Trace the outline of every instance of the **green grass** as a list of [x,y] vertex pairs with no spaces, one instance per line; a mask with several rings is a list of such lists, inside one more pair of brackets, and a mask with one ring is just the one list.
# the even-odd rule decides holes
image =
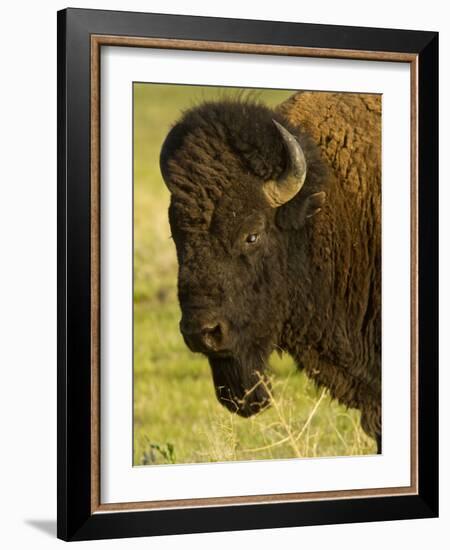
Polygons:
[[[159,154],[161,145],[170,127],[184,110],[204,100],[237,94],[235,89],[207,87],[134,84],[134,456],[133,465],[206,462],[216,461],[366,454],[375,452],[375,445],[360,429],[358,411],[348,411],[329,398],[326,392],[319,390],[302,374],[297,371],[290,357],[273,355],[271,361],[275,406],[250,419],[243,419],[229,413],[216,400],[208,364],[203,356],[191,353],[185,346],[178,329],[180,313],[176,295],[177,260],[167,218],[169,195],[159,172]],[[273,107],[291,95],[289,91],[260,90],[251,93]]]

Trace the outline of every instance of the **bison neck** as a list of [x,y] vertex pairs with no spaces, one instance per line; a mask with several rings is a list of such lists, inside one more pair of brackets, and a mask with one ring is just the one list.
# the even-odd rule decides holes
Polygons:
[[335,212],[326,209],[300,233],[292,236],[289,269],[290,309],[282,331],[280,346],[292,355],[301,369],[319,385],[328,388],[332,396],[344,404],[362,410],[362,426],[370,435],[379,433],[381,413],[381,290],[378,233],[367,241],[367,227],[362,231],[346,219],[337,219]]

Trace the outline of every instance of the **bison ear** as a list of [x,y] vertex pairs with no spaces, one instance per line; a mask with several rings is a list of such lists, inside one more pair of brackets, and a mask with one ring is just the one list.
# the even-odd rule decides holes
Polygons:
[[326,193],[324,191],[312,194],[307,197],[306,198],[302,207],[304,219],[310,218],[320,212],[325,202],[326,197]]
[[280,208],[277,214],[277,224],[284,229],[292,229],[296,230],[300,229],[304,226],[308,219],[313,217],[321,211],[326,199],[326,194],[324,191],[315,193],[309,195],[298,204],[298,200],[296,204],[290,203]]

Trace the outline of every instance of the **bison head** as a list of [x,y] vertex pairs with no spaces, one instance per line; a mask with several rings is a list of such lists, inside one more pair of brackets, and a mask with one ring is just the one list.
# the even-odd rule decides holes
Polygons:
[[[306,178],[307,163],[299,141],[288,128],[288,123],[264,106],[246,102],[206,103],[187,112],[168,134],[161,151],[161,169],[163,177],[171,193],[169,220],[179,262],[178,293],[182,314],[180,330],[188,347],[193,351],[205,354],[210,362],[217,397],[229,410],[246,417],[256,413],[270,404],[270,392],[264,372],[269,355],[277,344],[289,306],[288,235],[280,216],[284,205],[299,195]],[[317,193],[304,197],[296,215],[298,223],[319,208],[322,197]]]

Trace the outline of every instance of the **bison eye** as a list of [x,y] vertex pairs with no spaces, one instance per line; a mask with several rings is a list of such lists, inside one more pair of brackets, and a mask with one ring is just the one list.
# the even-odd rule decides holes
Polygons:
[[246,238],[246,243],[251,244],[253,244],[257,242],[259,238],[259,234],[253,233],[255,234],[249,234]]

